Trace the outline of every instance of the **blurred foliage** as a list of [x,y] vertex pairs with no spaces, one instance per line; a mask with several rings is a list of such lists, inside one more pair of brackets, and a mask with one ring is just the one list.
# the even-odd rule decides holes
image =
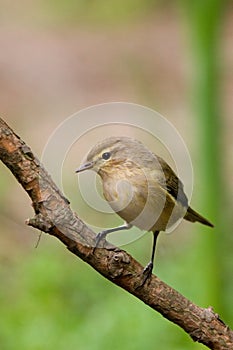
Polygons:
[[[1,310],[0,327],[1,350],[61,349],[74,348],[78,347],[83,350],[107,349],[114,344],[114,349],[131,349],[138,350],[144,347],[150,348],[158,343],[161,349],[192,349],[199,349],[203,347],[193,343],[186,334],[129,294],[121,290],[107,281],[85,264],[70,254],[52,238],[47,239],[42,238],[41,246],[24,257],[17,256],[13,264],[0,265],[0,277],[3,282],[0,291]],[[176,264],[171,265],[169,275],[174,274],[174,282],[182,288],[185,269],[176,275],[177,264],[182,263],[177,256]],[[166,258],[161,263],[164,271],[169,269],[170,259],[166,264]],[[193,293],[191,284],[186,284],[185,290]],[[151,241],[147,236],[145,240],[147,251]],[[143,239],[138,241],[137,247],[140,251]],[[139,252],[131,251],[135,256]]]
[[[200,278],[205,281],[204,292],[202,296],[203,302],[208,302],[212,305],[224,316],[227,321],[231,321],[233,307],[232,298],[226,298],[226,294],[232,296],[233,288],[230,269],[232,271],[233,264],[229,262],[228,258],[232,248],[232,240],[229,236],[230,227],[228,210],[223,210],[226,206],[227,199],[224,184],[224,159],[221,155],[225,153],[222,148],[223,126],[222,109],[220,96],[220,76],[219,71],[222,59],[221,54],[221,34],[226,2],[218,0],[210,1],[203,1],[199,0],[194,2],[189,2],[185,4],[188,21],[189,31],[191,38],[191,46],[193,61],[193,81],[192,85],[193,107],[193,113],[196,117],[196,121],[198,133],[199,166],[197,170],[199,181],[199,191],[204,194],[202,197],[202,212],[207,214],[214,219],[215,228],[212,236],[208,235],[201,238],[197,249],[197,256],[200,261],[206,260],[208,263],[205,268],[200,270]],[[225,259],[222,255],[223,250],[229,253],[225,255]],[[231,309],[228,305],[232,305]]]
[[52,21],[65,22],[70,21],[73,23],[86,24],[91,25],[102,24],[106,25],[121,24],[128,21],[142,16],[148,13],[150,9],[155,8],[155,6],[158,1],[149,0],[145,1],[141,0],[114,0],[110,2],[105,0],[91,0],[87,1],[83,0],[76,1],[74,0],[67,2],[63,0],[59,0],[57,1],[53,0],[51,1],[42,1],[44,11],[50,14]]

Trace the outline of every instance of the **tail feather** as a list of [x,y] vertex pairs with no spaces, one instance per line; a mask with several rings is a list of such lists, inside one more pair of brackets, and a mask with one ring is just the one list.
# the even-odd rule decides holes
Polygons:
[[195,211],[190,207],[188,207],[188,209],[184,217],[184,219],[185,219],[191,222],[196,222],[196,221],[208,226],[213,227],[214,227],[214,225],[202,216]]

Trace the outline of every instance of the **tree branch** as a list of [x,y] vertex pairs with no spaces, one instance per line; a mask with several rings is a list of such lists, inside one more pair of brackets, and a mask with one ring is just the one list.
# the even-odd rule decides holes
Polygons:
[[28,146],[14,133],[4,121],[0,118],[0,159],[10,170],[31,198],[35,214],[34,218],[26,220],[26,224],[56,237],[73,253],[89,264],[96,270],[110,281],[124,289],[136,297],[174,323],[180,326],[193,340],[204,344],[211,349],[219,350],[228,349],[233,349],[233,332],[229,328],[210,307],[206,309],[198,307],[175,290],[153,275],[149,283],[146,283],[143,287],[139,287],[141,282],[143,267],[126,252],[106,242],[103,248],[97,248],[93,255],[93,247],[95,240],[95,235],[78,217],[70,208],[68,201],[56,186],[47,172]]

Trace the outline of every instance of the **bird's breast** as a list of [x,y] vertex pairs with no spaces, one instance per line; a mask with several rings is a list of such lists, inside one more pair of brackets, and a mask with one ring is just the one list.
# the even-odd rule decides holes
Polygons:
[[103,173],[101,177],[103,182],[103,192],[104,196],[114,211],[127,222],[132,224],[144,230],[166,230],[169,221],[172,216],[172,213],[176,213],[171,223],[172,224],[178,220],[182,215],[181,210],[183,208],[178,208],[177,203],[168,194],[166,190],[160,186],[155,179],[147,178],[144,172],[139,169],[131,169],[129,167],[125,170],[118,168],[117,172],[115,168],[113,172]]
[[[152,185],[143,172],[138,169],[131,169],[129,166],[126,170],[118,169],[118,172],[115,171],[111,174],[106,174],[102,176],[103,184],[103,192],[104,196],[109,203],[113,210],[127,222],[132,223],[136,226],[142,229],[147,229],[151,228],[146,224],[150,221],[148,219],[150,216],[154,218],[156,207],[163,205],[162,197],[164,193],[160,193],[155,181]],[[156,187],[158,192],[156,195]]]

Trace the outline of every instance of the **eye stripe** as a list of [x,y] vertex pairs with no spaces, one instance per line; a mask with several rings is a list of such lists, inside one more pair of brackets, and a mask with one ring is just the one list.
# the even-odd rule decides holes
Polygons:
[[111,154],[110,152],[105,152],[102,154],[102,158],[105,160],[108,160],[110,158]]

